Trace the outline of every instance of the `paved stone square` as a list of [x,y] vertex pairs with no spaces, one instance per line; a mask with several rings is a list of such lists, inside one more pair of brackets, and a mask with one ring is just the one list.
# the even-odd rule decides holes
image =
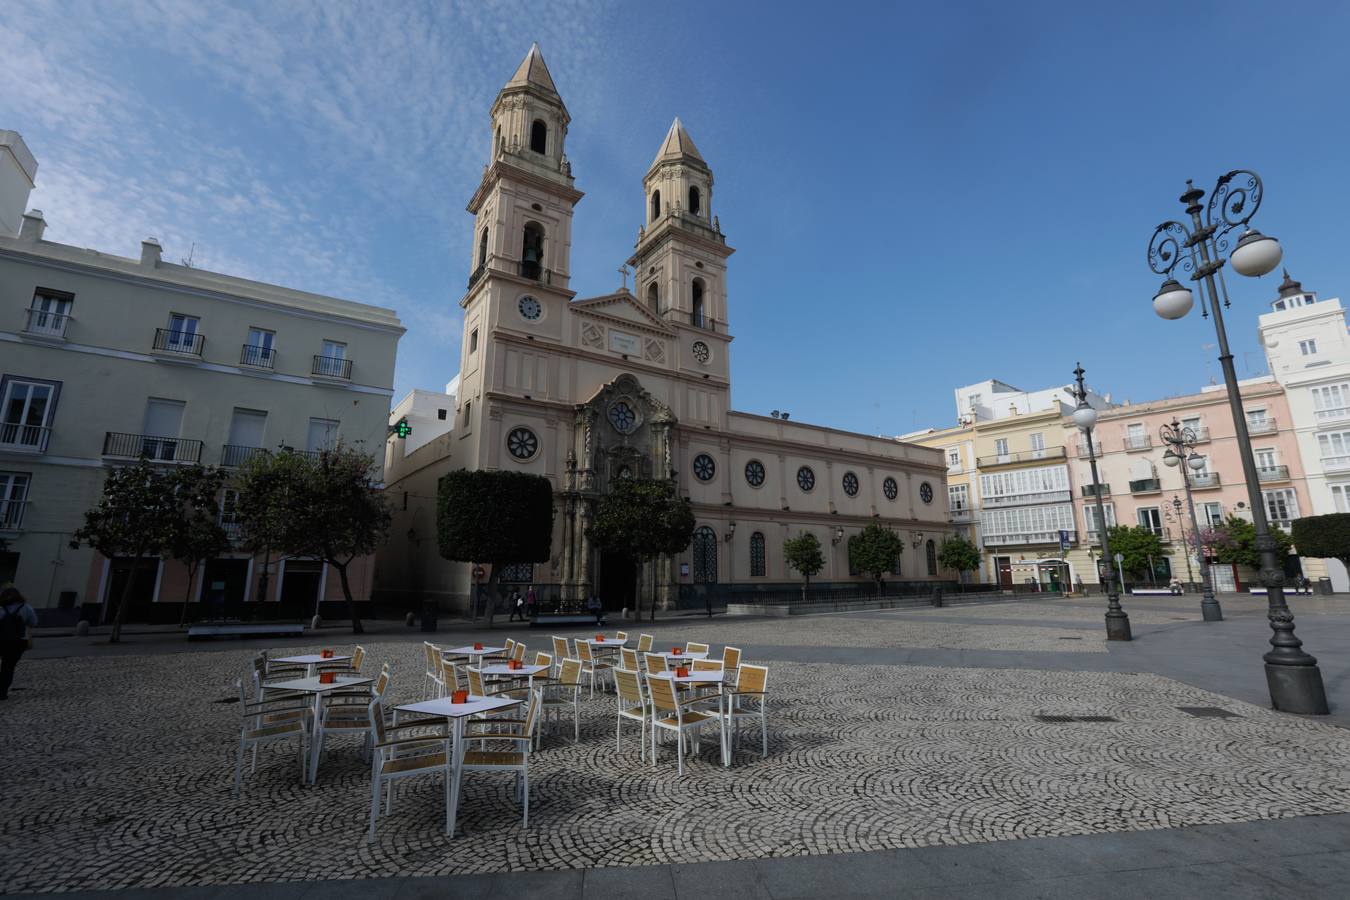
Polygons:
[[[581,742],[550,734],[532,764],[531,826],[522,830],[509,776],[467,776],[459,839],[444,837],[441,787],[430,778],[407,781],[373,844],[364,841],[369,803],[369,773],[352,740],[336,742],[313,788],[300,786],[291,749],[266,750],[237,802],[230,796],[239,707],[218,701],[234,695],[233,679],[247,671],[253,650],[213,649],[207,652],[25,659],[15,697],[3,710],[6,759],[23,760],[24,777],[11,780],[3,832],[7,846],[23,846],[21,863],[0,868],[0,892],[43,891],[604,867],[780,857],[1176,827],[1350,811],[1350,733],[1331,725],[1282,715],[1152,674],[867,664],[845,665],[770,660],[770,754],[760,760],[752,734],[730,770],[719,765],[712,736],[680,778],[669,746],[655,769],[639,763],[635,728],[616,751],[612,694],[584,702]],[[788,629],[795,642],[838,633],[838,621],[856,621],[878,641],[891,640],[890,627],[857,616],[807,619],[660,623],[660,635],[771,647]],[[393,663],[393,701],[414,699],[422,680],[421,644],[406,639],[367,642],[369,667]],[[1196,718],[1178,708],[1221,707],[1234,718]],[[951,627],[976,632],[1006,630],[952,621]],[[912,635],[912,623],[894,615],[895,628]],[[1036,716],[1073,716],[1074,722],[1045,722]],[[531,646],[545,646],[547,634],[530,635]]]

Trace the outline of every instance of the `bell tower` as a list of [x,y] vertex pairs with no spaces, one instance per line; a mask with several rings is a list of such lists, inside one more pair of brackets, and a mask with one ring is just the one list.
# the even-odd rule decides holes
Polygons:
[[[503,388],[491,383],[501,342],[515,336],[545,337],[563,319],[566,305],[575,294],[569,288],[572,211],[583,194],[574,188],[571,165],[565,154],[565,140],[570,117],[536,42],[499,93],[490,110],[490,153],[480,184],[466,208],[475,217],[469,282],[460,304],[465,312],[456,428],[463,437],[482,431],[486,391]],[[465,442],[465,465],[475,465],[477,440]]]
[[711,375],[730,375],[725,345],[729,344],[726,284],[726,259],[735,251],[727,245],[712,207],[713,173],[678,117],[673,122],[644,180],[644,216],[635,251],[627,264],[635,270],[635,292],[642,303],[673,326],[696,333],[685,336],[685,348],[694,347],[692,362]]

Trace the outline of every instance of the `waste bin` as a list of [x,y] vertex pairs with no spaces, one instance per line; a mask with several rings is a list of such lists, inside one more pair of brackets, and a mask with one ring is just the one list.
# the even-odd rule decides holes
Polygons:
[[942,589],[940,586],[936,586],[932,589],[931,602],[934,607],[940,608],[943,606],[942,593]]
[[1317,581],[1317,589],[1319,594],[1328,595],[1332,595],[1333,593],[1331,578],[1326,577],[1320,577]]
[[438,621],[438,606],[435,600],[424,600],[422,605],[421,626],[421,632],[436,632]]

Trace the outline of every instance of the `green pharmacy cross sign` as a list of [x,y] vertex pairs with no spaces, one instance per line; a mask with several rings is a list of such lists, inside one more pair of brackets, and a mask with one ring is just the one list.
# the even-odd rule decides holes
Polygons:
[[391,427],[391,432],[401,439],[405,439],[411,435],[412,431],[412,427],[405,418],[401,420],[395,425]]

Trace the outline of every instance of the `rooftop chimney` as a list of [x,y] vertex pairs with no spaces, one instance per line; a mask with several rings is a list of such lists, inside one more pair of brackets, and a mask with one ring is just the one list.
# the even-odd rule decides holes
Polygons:
[[141,242],[141,266],[155,269],[160,261],[162,253],[162,248],[156,237],[149,237]]
[[41,240],[45,231],[46,224],[41,210],[35,209],[24,214],[22,218],[22,226],[19,234],[20,240],[35,242]]
[[0,129],[0,236],[13,237],[19,236],[24,212],[27,208],[29,196],[35,185],[37,163],[18,132]]

